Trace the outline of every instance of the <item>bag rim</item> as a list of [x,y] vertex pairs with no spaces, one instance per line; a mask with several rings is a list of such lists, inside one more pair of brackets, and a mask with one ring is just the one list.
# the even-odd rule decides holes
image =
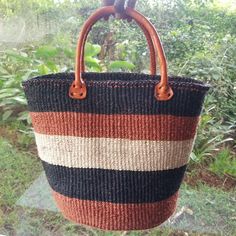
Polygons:
[[[141,86],[148,87],[156,85],[157,82],[160,81],[160,75],[153,75],[141,73],[114,72],[104,72],[100,73],[94,72],[84,72],[83,76],[86,82],[89,87],[94,86],[102,86],[133,87],[139,87]],[[169,83],[173,88],[178,89],[186,89],[195,90],[200,92],[203,91],[208,91],[211,87],[211,85],[202,81],[194,79],[190,77],[184,76],[177,76],[169,75]],[[59,84],[64,83],[69,84],[73,81],[75,76],[74,72],[65,72],[63,73],[57,73],[38,76],[28,79],[22,82],[23,87],[26,87],[36,83],[54,83]]]

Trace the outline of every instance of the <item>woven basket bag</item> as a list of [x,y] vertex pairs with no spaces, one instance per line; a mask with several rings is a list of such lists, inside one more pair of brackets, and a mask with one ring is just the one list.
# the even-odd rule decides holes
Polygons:
[[[58,207],[66,218],[78,223],[109,230],[140,230],[154,227],[166,221],[175,211],[179,188],[184,175],[193,144],[205,95],[209,88],[207,84],[188,78],[167,76],[167,66],[164,52],[159,38],[154,27],[142,14],[131,8],[127,7],[126,14],[137,22],[145,34],[149,44],[151,60],[151,75],[130,73],[85,73],[83,54],[87,36],[93,25],[100,19],[115,13],[115,6],[106,6],[98,9],[91,15],[82,28],[78,42],[76,60],[75,73],[61,73],[42,76],[26,80],[23,84],[33,125],[38,151],[54,198]],[[159,60],[161,75],[156,75],[156,54]]]

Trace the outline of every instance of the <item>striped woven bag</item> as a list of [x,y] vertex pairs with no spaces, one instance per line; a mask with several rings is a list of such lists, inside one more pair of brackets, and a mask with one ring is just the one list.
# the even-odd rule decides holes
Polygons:
[[[54,197],[58,207],[66,218],[78,223],[109,230],[132,230],[152,228],[167,220],[175,211],[178,192],[193,145],[204,97],[210,86],[190,78],[174,77],[167,77],[167,65],[161,43],[154,27],[143,15],[131,8],[126,8],[126,14],[134,19],[143,30],[149,43],[151,59],[151,75],[128,73],[84,73],[83,53],[85,42],[89,32],[94,23],[105,16],[116,13],[113,5],[96,10],[84,24],[78,41],[75,73],[64,73],[41,76],[24,82],[23,86],[26,95],[34,129],[38,152]],[[161,76],[156,75],[156,54],[158,54],[160,64]]]

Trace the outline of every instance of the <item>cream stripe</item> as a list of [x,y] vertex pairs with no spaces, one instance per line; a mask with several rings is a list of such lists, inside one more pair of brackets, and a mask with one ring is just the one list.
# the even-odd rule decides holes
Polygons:
[[146,171],[152,171],[179,168],[187,163],[192,149],[194,139],[182,141],[155,141],[133,140],[123,139],[101,138],[88,138],[68,136],[47,135],[43,134],[35,133],[38,150],[40,158],[48,163],[67,167],[84,168],[95,168],[121,170]]

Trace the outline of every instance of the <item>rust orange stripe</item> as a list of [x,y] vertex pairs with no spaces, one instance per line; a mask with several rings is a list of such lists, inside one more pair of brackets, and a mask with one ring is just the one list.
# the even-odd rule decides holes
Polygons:
[[107,230],[135,230],[152,228],[159,225],[168,219],[175,211],[178,194],[178,191],[173,195],[167,199],[162,201],[153,203],[135,204],[117,204],[106,202],[83,200],[66,197],[54,191],[53,190],[53,195],[58,207],[66,218],[80,224],[90,225],[91,226]]
[[124,115],[118,114],[112,115],[98,114],[67,112],[31,112],[30,114],[35,132],[43,134],[54,135],[76,136],[83,137],[92,137],[123,138],[137,140],[156,140],[177,141],[190,139],[194,138],[199,117],[180,117],[169,115]]

